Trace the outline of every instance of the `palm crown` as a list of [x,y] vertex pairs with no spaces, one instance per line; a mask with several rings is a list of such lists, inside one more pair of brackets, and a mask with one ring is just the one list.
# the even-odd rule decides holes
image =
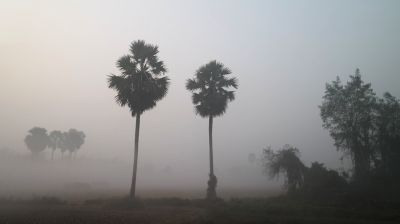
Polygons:
[[130,47],[130,54],[121,57],[118,61],[117,66],[121,72],[121,76],[111,75],[108,79],[109,87],[117,90],[116,101],[122,106],[128,105],[133,116],[140,114],[149,109],[153,108],[156,104],[156,102],[162,99],[166,95],[169,83],[168,77],[163,76],[166,71],[163,61],[159,60],[157,55],[159,51],[157,46],[148,44],[141,40],[139,40],[132,43]]
[[57,130],[53,131],[49,134],[49,142],[48,146],[54,150],[57,148],[59,148],[61,144],[61,142],[63,139],[62,132]]
[[231,71],[222,64],[214,60],[205,65],[201,66],[197,71],[193,79],[188,79],[186,85],[187,89],[193,92],[192,99],[194,105],[196,109],[196,113],[203,117],[212,116],[219,116],[223,114],[226,110],[228,101],[231,101],[235,99],[234,91],[227,89],[231,87],[236,89],[238,85],[236,78],[228,78],[227,75],[231,74]]

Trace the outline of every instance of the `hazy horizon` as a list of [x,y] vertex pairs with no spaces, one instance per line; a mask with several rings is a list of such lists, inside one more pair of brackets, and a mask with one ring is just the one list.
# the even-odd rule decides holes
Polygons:
[[[114,100],[115,92],[107,87],[107,75],[119,73],[115,62],[128,52],[130,43],[139,39],[159,46],[159,55],[166,65],[171,84],[167,96],[153,109],[142,114],[139,155],[139,167],[154,167],[160,170],[168,166],[175,170],[195,171],[189,179],[205,187],[208,176],[208,121],[195,114],[190,92],[185,89],[185,83],[199,67],[214,59],[224,63],[240,81],[235,100],[229,104],[226,115],[214,119],[214,146],[216,175],[248,165],[248,153],[254,153],[260,156],[262,149],[272,145],[275,150],[288,143],[300,149],[302,159],[306,165],[318,160],[334,170],[347,166],[339,161],[341,153],[336,151],[328,131],[323,129],[318,107],[321,103],[326,83],[340,77],[344,82],[359,67],[364,81],[371,83],[378,96],[387,91],[400,98],[400,44],[399,13],[400,1],[180,1],[51,1],[8,0],[0,2],[0,103],[1,107],[0,126],[0,148],[7,147],[19,154],[30,154],[23,140],[33,126],[45,127],[48,131],[76,128],[85,132],[87,140],[78,154],[80,159],[120,160],[127,164],[126,183],[130,182],[135,122],[127,108],[120,107]],[[247,174],[239,174],[238,179],[220,177],[221,185],[239,186]],[[138,186],[146,184],[146,177],[140,168]],[[260,186],[270,180],[260,175]],[[176,176],[177,180],[187,179],[185,175]]]

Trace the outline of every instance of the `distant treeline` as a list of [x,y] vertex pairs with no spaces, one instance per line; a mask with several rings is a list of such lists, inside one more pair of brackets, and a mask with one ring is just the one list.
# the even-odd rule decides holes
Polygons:
[[67,150],[69,153],[69,159],[76,155],[78,151],[84,143],[86,136],[83,131],[79,131],[75,129],[69,129],[69,131],[64,132],[57,130],[52,131],[48,134],[45,128],[38,127],[34,127],[28,131],[29,133],[25,138],[25,143],[30,151],[32,152],[32,156],[36,157],[43,151],[47,148],[51,149],[51,155],[52,161],[54,158],[54,154],[57,149],[61,150],[61,158],[64,158],[64,154]]

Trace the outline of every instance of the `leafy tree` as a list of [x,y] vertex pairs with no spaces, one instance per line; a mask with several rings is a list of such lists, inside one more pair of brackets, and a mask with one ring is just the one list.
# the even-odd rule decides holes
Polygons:
[[44,128],[38,127],[34,127],[28,131],[29,133],[25,138],[25,143],[30,151],[31,151],[33,156],[37,157],[39,153],[43,151],[48,145],[49,141],[49,137],[47,134],[47,130]]
[[362,81],[359,69],[357,69],[354,75],[350,75],[350,80],[344,86],[339,78],[331,83],[326,84],[326,89],[322,104],[320,107],[320,113],[323,123],[323,127],[329,130],[330,134],[334,140],[336,146],[338,150],[342,150],[345,154],[350,156],[354,164],[354,175],[355,179],[362,179],[368,175],[370,169],[373,156],[374,130],[374,125],[373,121],[374,117],[376,101],[375,94],[371,87],[371,84],[366,84]]
[[380,168],[382,168],[385,174],[391,176],[395,175],[397,178],[400,177],[400,101],[389,93],[385,93],[382,99],[379,99],[377,109],[376,123],[377,129],[377,153],[379,153],[378,157],[382,158],[381,159],[380,164]]
[[54,153],[57,148],[62,148],[59,146],[61,146],[63,139],[62,132],[57,130],[53,131],[49,134],[49,142],[48,146],[52,149],[51,157],[53,161],[54,158]]
[[279,177],[279,175],[283,173],[285,176],[285,186],[288,190],[288,193],[291,194],[297,190],[303,185],[304,181],[304,173],[306,172],[306,168],[299,158],[299,150],[296,148],[286,144],[283,148],[275,152],[269,147],[263,150],[264,162],[265,171],[268,173],[271,178]]
[[333,198],[333,199],[339,194],[343,192],[347,186],[347,183],[344,177],[341,176],[337,171],[333,170],[328,170],[322,163],[314,162],[311,165],[311,167],[306,169],[304,175],[304,184],[302,188],[304,193],[309,197],[322,199]]
[[135,199],[136,176],[137,172],[140,117],[144,111],[151,109],[157,105],[155,104],[166,95],[168,89],[169,83],[168,77],[164,75],[167,71],[163,61],[159,60],[158,55],[159,51],[157,46],[148,44],[141,40],[139,40],[132,43],[130,47],[130,54],[121,57],[117,62],[117,66],[122,73],[119,75],[112,75],[108,77],[108,81],[109,87],[117,91],[116,102],[122,106],[126,105],[130,108],[131,114],[134,118],[136,116],[135,139],[135,146],[133,172],[130,194],[131,199]]
[[197,71],[193,79],[187,79],[186,88],[193,93],[192,97],[192,101],[195,106],[196,115],[197,113],[202,117],[209,117],[209,150],[210,170],[207,193],[207,199],[216,199],[216,191],[217,179],[214,174],[213,161],[213,145],[212,136],[213,118],[224,114],[227,108],[228,101],[233,101],[235,97],[234,91],[229,89],[231,88],[237,89],[238,86],[236,78],[229,78],[231,71],[221,63],[214,60],[205,65],[201,66]]

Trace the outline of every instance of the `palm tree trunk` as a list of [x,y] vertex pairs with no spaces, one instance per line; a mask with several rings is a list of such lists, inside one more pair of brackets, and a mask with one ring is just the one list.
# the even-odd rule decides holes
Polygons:
[[209,118],[209,152],[210,168],[210,175],[214,175],[213,160],[213,149],[212,134],[213,118],[211,115]]
[[135,139],[134,152],[134,156],[133,173],[131,186],[130,193],[130,199],[133,200],[135,199],[136,181],[137,170],[138,156],[139,135],[140,123],[140,115],[142,114],[138,114],[136,115],[135,134]]
[[213,157],[213,148],[212,135],[213,117],[211,116],[209,116],[209,153],[210,167],[210,171],[208,183],[207,195],[207,199],[212,200],[216,199],[216,191],[217,179],[215,175],[214,176]]

